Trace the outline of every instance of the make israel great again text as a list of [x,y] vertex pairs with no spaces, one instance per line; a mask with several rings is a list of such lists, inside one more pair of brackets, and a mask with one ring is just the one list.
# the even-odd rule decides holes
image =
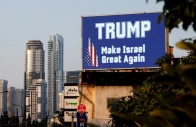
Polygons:
[[[143,21],[135,21],[134,23],[130,21],[120,22],[115,22],[97,23],[96,22],[95,27],[98,31],[98,40],[109,39],[119,39],[137,38],[145,38],[146,36],[146,32],[149,32],[151,29],[151,22],[147,20]],[[144,44],[136,46],[132,47],[131,47],[124,45],[122,47],[118,47],[113,45],[109,47],[107,46],[102,46],[101,49],[101,55],[102,53],[101,61],[103,64],[112,63],[125,63],[132,64],[141,62],[145,62],[145,55],[141,55],[141,54],[145,54],[146,50],[146,45]],[[116,56],[108,56],[105,54],[116,54]],[[121,55],[124,54],[123,56]]]

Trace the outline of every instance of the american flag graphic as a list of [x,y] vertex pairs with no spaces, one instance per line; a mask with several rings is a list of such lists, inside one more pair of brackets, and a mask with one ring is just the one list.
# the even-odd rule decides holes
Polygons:
[[96,49],[94,46],[93,42],[92,44],[90,37],[88,40],[88,49],[85,50],[85,60],[84,58],[85,62],[89,65],[87,66],[90,66],[98,67],[98,57]]

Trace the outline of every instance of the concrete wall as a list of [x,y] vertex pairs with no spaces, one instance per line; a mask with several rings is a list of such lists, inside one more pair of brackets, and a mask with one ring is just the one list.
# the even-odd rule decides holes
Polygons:
[[[86,109],[87,108],[89,122],[97,123],[102,124],[102,125],[107,123],[109,120],[110,119],[109,116],[110,115],[109,110],[107,107],[107,99],[110,98],[119,98],[123,96],[126,96],[131,95],[131,90],[132,92],[133,88],[132,86],[84,86],[80,88],[80,91],[82,91],[83,96],[80,96],[81,102],[82,104],[86,105]],[[103,122],[100,122],[101,121]]]
[[107,99],[110,98],[121,98],[119,97],[130,95],[130,91],[131,91],[134,89],[130,86],[96,86],[96,96],[95,94],[96,98],[95,105],[96,103],[95,108],[95,118],[104,119],[109,119],[109,114],[110,116],[109,109],[107,107],[108,103],[107,105]]
[[94,110],[95,112],[95,86],[84,86],[82,87],[81,88],[82,94],[84,94],[84,96],[79,95],[81,96],[79,98],[79,103],[81,103],[85,105],[86,105],[87,110],[88,114],[88,118],[91,119],[92,119],[96,116],[93,114],[95,114]]

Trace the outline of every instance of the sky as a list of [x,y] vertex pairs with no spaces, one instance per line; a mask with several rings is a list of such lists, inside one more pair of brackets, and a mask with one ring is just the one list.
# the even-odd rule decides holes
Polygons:
[[[24,82],[24,71],[25,53],[26,43],[30,40],[42,40],[46,54],[45,58],[47,58],[47,42],[49,35],[60,34],[64,37],[64,71],[75,70],[81,70],[81,16],[95,15],[114,14],[132,13],[141,12],[154,12],[161,11],[163,4],[156,4],[155,0],[151,0],[147,5],[146,0],[78,0],[1,0],[0,3],[0,79],[4,79],[8,80],[8,85],[13,86],[17,88],[23,88]],[[195,36],[195,34],[191,28],[186,32],[180,28],[178,29],[174,29],[170,34],[169,38],[171,46],[175,46],[175,43],[181,39]],[[187,52],[174,48],[174,53],[175,57],[187,55]],[[45,63],[47,63],[47,59],[45,59]]]

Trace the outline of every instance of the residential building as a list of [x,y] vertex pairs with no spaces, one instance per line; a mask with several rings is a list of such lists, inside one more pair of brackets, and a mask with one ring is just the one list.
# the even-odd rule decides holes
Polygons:
[[26,45],[26,49],[25,66],[25,74],[24,87],[26,91],[25,92],[25,96],[26,98],[24,103],[26,104],[26,114],[28,113],[27,108],[29,108],[32,104],[28,102],[32,102],[29,100],[33,97],[30,96],[30,94],[26,93],[29,89],[32,84],[33,84],[33,80],[42,79],[44,80],[45,78],[45,52],[43,48],[43,43],[39,40],[30,40]]
[[25,66],[25,71],[26,75],[25,80],[25,87],[27,88],[32,84],[32,80],[37,79],[45,79],[45,58],[44,54],[45,56],[45,51],[43,49],[43,43],[39,40],[30,40],[26,45],[26,49]]
[[24,102],[24,89],[15,89],[15,99],[14,97],[15,101],[13,105],[15,106],[15,113],[16,111],[16,106],[18,109],[18,114],[19,116],[23,116],[23,112]]
[[3,79],[0,79],[0,113],[5,112],[3,111],[7,111],[7,91],[8,81]]
[[62,36],[58,34],[55,35],[51,36],[50,35],[48,42],[48,66],[47,87],[48,88],[47,93],[48,94],[47,97],[48,98],[47,101],[48,106],[47,107],[48,111],[48,115],[51,115],[56,112],[55,111],[59,109],[59,103],[58,101],[59,93],[61,93],[63,89],[64,85],[64,79],[63,62],[63,55],[64,51],[63,50],[64,44],[64,40]]
[[29,106],[26,109],[26,115],[30,114],[32,120],[40,120],[44,118],[46,118],[47,112],[46,113],[47,99],[46,95],[47,91],[47,86],[45,80],[41,79],[35,79],[30,87],[27,89],[26,94],[28,97],[28,99],[26,103]]
[[78,70],[77,70],[75,71],[67,71],[66,74],[66,83],[79,83],[79,76],[80,72],[83,72]]
[[9,86],[7,88],[8,93],[7,91],[7,111],[11,113],[12,114],[14,114],[14,105],[13,105],[15,102],[15,87]]

